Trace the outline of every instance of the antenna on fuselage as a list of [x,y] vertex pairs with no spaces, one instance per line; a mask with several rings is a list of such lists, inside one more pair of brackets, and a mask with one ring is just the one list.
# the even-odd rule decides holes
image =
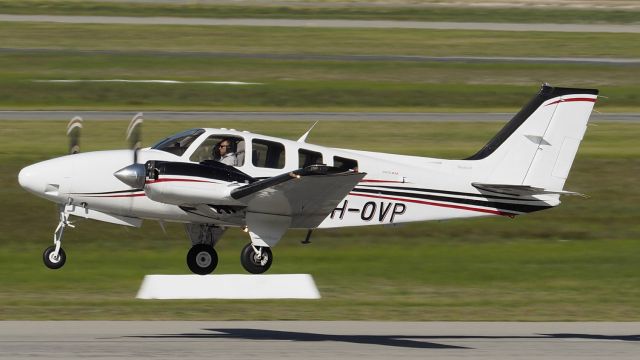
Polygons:
[[310,127],[308,131],[303,134],[297,141],[302,143],[306,142],[306,139],[312,130],[316,125],[319,121],[318,119],[311,127]]

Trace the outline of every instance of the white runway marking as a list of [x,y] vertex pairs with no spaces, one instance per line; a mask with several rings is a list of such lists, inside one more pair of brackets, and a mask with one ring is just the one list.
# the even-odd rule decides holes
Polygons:
[[234,274],[223,274],[221,275],[146,275],[137,295],[138,299],[321,299],[320,294],[311,275],[307,274],[282,274],[260,275]]
[[149,83],[172,84],[204,84],[227,85],[262,85],[263,83],[244,82],[236,81],[186,81],[172,80],[150,79],[133,80],[131,79],[53,79],[49,80],[32,80],[32,82],[43,83],[115,83]]

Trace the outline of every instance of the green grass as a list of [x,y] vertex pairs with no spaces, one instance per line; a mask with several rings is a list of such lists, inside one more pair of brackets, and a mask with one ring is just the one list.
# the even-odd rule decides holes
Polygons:
[[293,28],[273,27],[215,26],[183,26],[27,23],[0,22],[0,42],[2,48],[39,48],[75,50],[79,49],[133,51],[153,50],[174,51],[200,51],[233,52],[249,54],[262,53],[289,54],[332,54],[462,56],[535,56],[548,57],[554,55],[564,57],[609,57],[640,58],[640,49],[637,45],[640,34],[612,33],[569,33],[448,30],[396,29]]
[[135,16],[165,16],[227,18],[284,18],[307,19],[407,20],[428,21],[492,22],[537,23],[610,23],[621,24],[638,23],[639,11],[630,11],[622,9],[581,9],[557,7],[551,8],[493,8],[466,6],[462,7],[435,7],[403,6],[397,3],[389,6],[337,6],[330,3],[298,2],[288,5],[269,6],[259,5],[222,5],[185,3],[181,4],[153,3],[65,1],[25,1],[7,0],[0,2],[1,13],[22,14],[72,15]]
[[[534,83],[528,86],[447,84],[395,84],[372,82],[347,82],[297,81],[276,82],[263,85],[235,87],[210,85],[115,84],[33,84],[26,81],[8,82],[0,90],[0,107],[10,109],[33,108],[66,109],[97,109],[164,110],[178,109],[199,110],[215,109],[276,110],[366,110],[404,110],[443,111],[449,109],[456,111],[473,111],[480,109],[514,111],[521,106],[537,91],[538,85]],[[600,110],[637,109],[640,86],[627,88],[603,88],[604,94],[612,96],[613,100],[602,100]]]
[[[4,206],[0,222],[0,261],[3,270],[0,279],[0,319],[243,319],[328,319],[431,320],[639,320],[640,242],[638,174],[640,169],[637,124],[600,123],[589,128],[566,187],[592,196],[588,199],[566,197],[559,208],[510,220],[499,218],[419,223],[395,228],[373,227],[317,231],[310,246],[299,245],[305,233],[291,230],[275,249],[274,273],[312,273],[324,298],[317,301],[143,301],[133,299],[143,275],[153,273],[188,273],[183,259],[189,245],[180,226],[169,224],[167,236],[152,222],[146,222],[140,230],[84,220],[64,235],[69,263],[59,271],[49,271],[41,264],[41,251],[48,246],[56,220],[54,205],[20,190],[15,177],[22,166],[65,153],[64,121],[56,122],[29,122],[3,121],[0,130],[0,192]],[[382,140],[387,152],[459,158],[469,155],[483,145],[502,125],[497,123],[356,123],[322,122],[312,131],[310,143],[378,151]],[[305,131],[309,124],[297,122],[145,122],[145,144],[184,128],[199,126],[233,127],[293,139]],[[86,121],[82,145],[84,151],[122,147],[126,122]],[[240,273],[239,250],[248,241],[244,233],[231,229],[219,245],[221,273]]]
[[[311,55],[381,55],[468,56],[549,56],[553,54],[582,57],[640,57],[639,34],[514,33],[504,32],[379,29],[313,29],[222,27],[93,25],[35,23],[0,23],[0,43],[5,50],[0,51],[0,108],[126,109],[139,110],[157,109],[224,110],[250,109],[438,111],[449,110],[465,111],[484,110],[515,111],[543,81],[559,86],[598,87],[608,99],[600,100],[598,107],[604,111],[638,111],[640,86],[633,74],[640,72],[640,66],[510,63],[462,63],[416,62],[384,60],[375,61],[284,59],[268,59],[260,56],[272,54]],[[114,79],[226,80],[258,82],[265,84],[237,87],[218,85],[115,84],[93,83],[69,84],[35,83],[31,80],[62,79]],[[243,57],[237,54],[251,55],[258,58]]]
[[[561,53],[565,56],[634,57],[638,35],[610,34],[527,34],[523,41],[521,34],[495,32],[315,29],[269,29],[265,32],[239,27],[155,27],[135,26],[36,24],[0,24],[0,43],[10,51],[0,51],[0,108],[149,109],[273,109],[434,111],[451,110],[462,111],[487,110],[514,111],[544,81],[560,86],[598,87],[607,98],[599,101],[598,107],[604,111],[638,111],[640,86],[633,74],[640,72],[640,66],[510,63],[446,63],[432,62],[273,59],[260,58],[260,54],[426,55],[433,56],[466,55],[472,56],[507,55],[547,56],[552,53]],[[31,80],[62,79],[115,79],[230,80],[265,83],[261,85],[234,87],[222,85],[112,84],[97,83],[65,84],[35,83]],[[254,55],[258,58],[239,57],[235,52]]]

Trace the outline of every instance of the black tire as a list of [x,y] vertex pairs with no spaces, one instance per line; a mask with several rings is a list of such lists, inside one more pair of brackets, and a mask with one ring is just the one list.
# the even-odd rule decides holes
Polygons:
[[190,270],[195,274],[204,275],[210,274],[217,267],[218,261],[218,254],[212,246],[204,244],[197,244],[190,249],[187,255],[187,264]]
[[65,251],[60,247],[57,260],[53,258],[53,254],[55,250],[55,246],[49,246],[43,253],[43,261],[46,267],[50,269],[59,269],[65,264],[66,260],[66,255]]
[[245,270],[253,274],[261,274],[267,271],[270,267],[273,261],[273,257],[271,249],[268,247],[261,247],[261,258],[258,258],[251,244],[247,244],[243,249],[241,253],[241,263]]

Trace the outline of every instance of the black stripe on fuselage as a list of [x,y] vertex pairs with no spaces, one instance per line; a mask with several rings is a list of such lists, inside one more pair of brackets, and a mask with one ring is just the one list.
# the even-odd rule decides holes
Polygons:
[[358,187],[377,188],[391,189],[412,191],[416,191],[428,193],[434,193],[452,195],[466,196],[471,197],[477,197],[485,199],[510,200],[536,202],[541,200],[535,199],[524,199],[520,197],[516,197],[493,195],[486,195],[474,193],[469,193],[452,191],[444,190],[430,189],[410,187],[393,186],[373,185],[358,185]]
[[516,212],[527,213],[538,211],[553,207],[549,205],[541,205],[547,203],[537,200],[542,204],[540,205],[518,204],[493,201],[486,201],[451,197],[435,195],[419,194],[406,192],[382,190],[370,189],[364,189],[357,187],[351,191],[355,193],[375,194],[393,196],[397,196],[415,199],[421,199],[460,204],[470,205],[493,208],[501,210]]

